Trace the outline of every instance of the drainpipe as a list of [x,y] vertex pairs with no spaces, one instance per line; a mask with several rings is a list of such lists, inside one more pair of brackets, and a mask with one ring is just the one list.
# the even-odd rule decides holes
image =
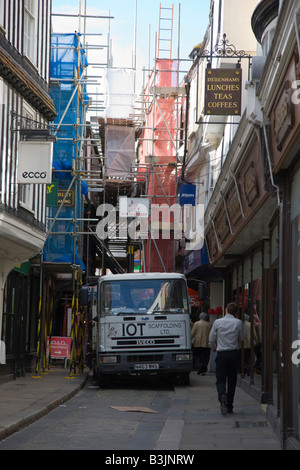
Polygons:
[[267,136],[267,131],[264,113],[263,114],[263,109],[262,112],[262,121],[258,120],[254,120],[250,121],[254,128],[260,143],[261,139],[259,130],[262,126],[263,131],[265,144],[266,148],[267,158],[270,174],[271,183],[272,185],[276,190],[278,207],[281,208],[282,204],[282,202],[280,199],[280,191],[279,186],[275,184],[274,180],[273,171],[270,152],[268,134]]
[[270,172],[270,176],[272,185],[276,190],[277,194],[277,203],[280,209],[282,206],[282,202],[280,199],[280,190],[278,186],[274,182],[273,171],[270,153],[269,142],[267,134],[266,127],[264,112],[262,110],[263,118],[262,124],[263,128],[264,136],[267,154],[268,163]]
[[184,174],[186,162],[187,150],[188,130],[188,123],[189,111],[190,91],[190,81],[187,77],[185,86],[186,90],[186,113],[185,132],[185,143],[184,152],[183,163],[180,178],[181,181],[185,180],[184,179]]

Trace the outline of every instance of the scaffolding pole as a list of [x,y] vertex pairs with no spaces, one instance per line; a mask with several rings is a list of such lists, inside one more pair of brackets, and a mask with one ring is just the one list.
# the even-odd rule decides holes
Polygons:
[[[93,15],[87,14],[87,0],[84,1],[84,10],[82,14],[81,0],[79,0],[78,14],[57,14],[52,12],[52,16],[78,18],[78,27],[74,34],[77,39],[77,47],[69,47],[59,42],[59,36],[67,33],[52,33],[58,35],[58,45],[53,44],[53,54],[60,54],[64,49],[68,54],[73,52],[74,62],[74,73],[68,77],[66,73],[58,72],[57,77],[51,76],[50,83],[61,88],[71,85],[71,91],[66,103],[62,101],[60,114],[58,120],[53,127],[57,145],[63,144],[69,148],[69,152],[72,163],[72,169],[55,169],[54,173],[57,177],[64,178],[64,172],[69,180],[61,180],[68,183],[63,197],[57,208],[54,216],[47,214],[47,241],[52,237],[69,235],[73,238],[70,245],[72,258],[69,263],[61,263],[59,270],[72,276],[72,307],[70,373],[68,378],[72,378],[77,370],[83,371],[83,330],[82,311],[78,304],[79,293],[82,282],[82,268],[76,261],[77,249],[82,256],[81,243],[82,237],[88,234],[84,229],[84,223],[89,222],[94,219],[87,219],[83,213],[81,188],[83,183],[87,184],[88,191],[103,189],[104,184],[99,171],[91,166],[87,170],[86,163],[86,156],[90,153],[89,159],[94,161],[100,168],[103,161],[103,155],[99,133],[99,126],[96,122],[87,123],[87,113],[89,109],[103,109],[103,102],[96,99],[102,95],[96,88],[91,95],[94,99],[88,101],[84,98],[89,94],[86,90],[86,86],[95,87],[101,84],[101,75],[89,75],[89,70],[85,60],[88,52],[103,51],[109,58],[109,38],[106,44],[88,44],[87,36],[99,37],[104,35],[90,32],[88,25],[89,19],[99,19],[110,22],[113,16]],[[54,279],[59,262],[47,263],[42,258],[40,270],[40,293],[38,319],[38,333],[36,363],[36,377],[39,372],[42,345],[44,345],[43,365],[44,371],[46,364],[46,349],[47,333],[50,337],[48,367],[50,367],[51,352],[52,316],[52,308],[48,313],[48,325],[43,310],[45,292],[49,278]],[[73,213],[68,219],[62,212],[69,194],[75,190]],[[71,231],[53,230],[57,220],[63,224],[70,222],[72,227]],[[107,63],[99,58],[99,61],[92,60],[89,65],[107,67]],[[62,135],[69,129],[76,137],[70,138]],[[76,117],[71,123],[66,119],[72,106],[71,115]],[[94,152],[87,152],[87,147],[94,148]],[[89,138],[85,137],[89,131]],[[62,95],[64,100],[67,95]]]
[[[176,77],[176,87],[161,87],[157,86],[159,74],[174,73],[173,71],[163,66],[157,67],[159,63],[164,64],[162,57],[163,52],[167,53],[168,60],[172,59],[174,5],[170,8],[164,8],[160,3],[159,16],[159,30],[155,37],[155,52],[154,67],[142,94],[139,101],[142,105],[137,108],[138,113],[141,109],[143,112],[138,118],[140,119],[139,124],[142,131],[150,130],[151,137],[145,134],[139,139],[142,142],[152,142],[152,150],[148,165],[150,170],[149,177],[149,187],[147,195],[150,201],[150,209],[152,204],[158,196],[154,191],[154,185],[160,189],[162,193],[160,197],[164,197],[170,209],[173,202],[178,200],[178,169],[181,164],[179,154],[180,132],[184,132],[184,126],[180,129],[179,120],[179,112],[184,106],[183,100],[186,100],[186,87],[179,84],[179,74],[182,73],[177,66]],[[173,191],[166,191],[162,180],[164,173],[158,173],[157,168],[167,169],[169,164],[162,165],[161,163],[155,162],[156,133],[159,129],[165,131],[167,135],[163,137],[160,134],[159,143],[170,142],[170,147],[173,149],[174,155],[170,155],[171,159],[174,164],[174,188],[172,183]],[[161,106],[161,98],[174,99],[174,104],[176,116],[176,123],[170,128],[167,122],[165,113]],[[148,245],[148,270],[151,271],[152,247],[152,242],[164,271],[166,269],[163,259],[163,253],[161,253],[158,245],[152,236],[151,223],[149,224]],[[178,33],[177,62],[179,65],[180,59],[180,32],[181,12],[179,4],[178,13]],[[155,114],[157,110],[164,127],[159,126],[155,120]],[[175,257],[176,247],[174,241],[173,260],[173,271],[175,271]],[[170,33],[168,38],[163,38],[163,31]],[[152,123],[150,122],[149,117],[153,113]],[[168,49],[162,44],[169,43]],[[168,26],[164,27],[165,20]]]
[[[153,89],[141,94],[140,99],[142,105],[135,111],[143,110],[141,116],[136,112],[131,115],[135,126],[140,132],[149,128],[152,132],[152,137],[141,137],[141,142],[147,140],[152,141],[152,155],[154,155],[155,139],[155,133],[158,129],[155,122],[154,109],[158,110],[164,125],[161,129],[166,131],[168,137],[164,137],[161,142],[170,142],[175,155],[171,156],[174,160],[174,193],[170,194],[163,186],[162,177],[158,172],[158,168],[167,168],[167,164],[158,164],[152,159],[151,163],[145,164],[145,168],[150,170],[144,180],[149,182],[150,192],[147,196],[152,204],[156,195],[153,192],[153,183],[155,178],[169,206],[178,198],[177,189],[178,169],[181,164],[179,153],[180,132],[184,132],[184,128],[179,125],[179,112],[186,95],[185,87],[179,85],[179,74],[187,72],[180,71],[178,65],[177,72],[176,86],[171,90],[159,90],[156,86],[156,80],[159,73],[176,73],[166,68],[157,69],[157,61],[161,59],[163,41],[169,43],[167,50],[169,59],[172,60],[174,5],[170,8],[164,8],[160,4],[158,40],[156,32],[155,43],[155,54],[154,67],[148,81],[153,77]],[[79,13],[70,15],[59,14],[59,16],[78,18],[79,23],[78,32],[83,39],[83,47],[79,40],[78,57],[78,75],[75,80],[75,86],[70,103],[76,94],[78,111],[82,85],[89,82],[89,75],[85,69],[80,72],[79,62],[81,50],[85,49],[90,52],[93,47],[86,42],[87,36],[92,35],[97,36],[97,33],[87,33],[88,27],[87,23],[89,18],[107,19],[109,28],[107,44],[102,44],[101,48],[107,49],[107,63],[91,63],[92,67],[106,68],[111,65],[111,57],[110,22],[114,18],[110,13],[106,16],[87,14],[87,0],[84,1],[84,13],[81,12],[81,1],[79,0]],[[94,143],[98,138],[98,145],[100,149],[99,122],[91,120],[90,126],[97,136],[97,139],[88,139],[84,137],[83,130],[87,125],[81,117],[77,114],[76,131],[76,137],[74,141],[76,148],[76,154],[72,182],[75,182],[76,194],[80,194],[80,190],[82,181],[87,182],[90,189],[92,180],[98,185],[92,189],[105,191],[105,182],[103,178],[93,179],[91,173],[84,173],[80,166],[84,160],[83,151],[89,146],[93,147]],[[160,107],[159,99],[162,93],[166,97],[173,97],[176,108],[176,123],[171,130],[166,122],[163,110]],[[137,0],[135,1],[133,52],[133,60],[132,67],[126,67],[127,70],[136,70],[136,50],[138,17],[137,6]],[[76,244],[77,236],[86,232],[82,230],[83,219],[77,216],[72,218],[74,242]],[[101,103],[93,101],[85,105],[85,111],[103,110],[106,106],[97,106]],[[181,12],[179,3],[178,14],[178,30],[177,63],[181,62],[180,55],[180,18]],[[67,141],[67,137],[59,136],[67,108],[55,131],[58,140]],[[151,227],[149,223],[149,270],[151,266]],[[103,162],[105,158],[105,153],[103,147],[97,158]],[[153,121],[149,124],[147,117],[152,110],[153,114]],[[163,38],[163,29],[169,33],[169,40]],[[149,50],[148,71],[150,63],[150,27],[149,30]],[[48,235],[50,234],[55,222],[49,219],[51,226]],[[90,94],[96,97],[103,94],[96,91]],[[169,28],[163,28],[163,21],[168,21]],[[175,271],[175,247],[174,245],[173,267]],[[79,204],[77,196],[74,203]],[[163,15],[166,11],[168,19]],[[135,178],[135,171],[131,176]],[[98,44],[92,46],[99,48]],[[61,209],[66,199],[66,194]],[[119,181],[112,178],[111,181]],[[99,77],[95,74],[94,79]]]

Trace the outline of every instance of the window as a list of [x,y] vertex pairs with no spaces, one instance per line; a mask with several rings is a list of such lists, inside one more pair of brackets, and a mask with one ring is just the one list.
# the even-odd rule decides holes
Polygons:
[[33,185],[29,184],[23,184],[25,185],[20,185],[19,190],[19,201],[21,206],[26,209],[30,211],[33,211]]
[[[33,197],[34,185],[32,184],[20,184],[19,187],[19,198],[20,206],[30,211],[33,211]],[[28,128],[32,127],[32,122],[35,117],[35,113],[29,106],[25,105],[23,107],[23,116],[26,118],[28,125],[26,124],[26,128],[28,126]]]
[[267,56],[271,47],[272,43],[275,33],[276,26],[277,22],[277,17],[276,19],[272,21],[268,27],[268,29],[266,30],[262,39],[262,47],[263,55],[266,56]]
[[4,27],[4,2],[2,1],[0,1],[0,28],[1,26]]
[[9,275],[6,281],[4,289],[3,312],[3,323],[1,340],[5,343],[6,354],[7,356],[12,355],[16,356],[24,351],[25,346],[24,344],[25,336],[24,321],[27,316],[27,304],[28,280],[27,276],[20,274],[13,270]]
[[188,313],[188,302],[185,284],[183,280],[163,280],[159,279],[147,280],[142,279],[138,280],[134,280],[102,282],[100,298],[101,299],[100,308],[101,316],[108,316],[132,314],[139,315],[161,313],[170,314],[183,313]]
[[36,32],[37,1],[35,0],[25,0],[24,3],[24,48],[23,52],[34,64],[36,59],[35,46],[37,37]]

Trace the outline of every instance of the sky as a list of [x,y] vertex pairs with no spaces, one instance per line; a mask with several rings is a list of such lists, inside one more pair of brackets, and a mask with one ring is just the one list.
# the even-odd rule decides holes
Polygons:
[[[155,35],[158,31],[159,17],[159,7],[170,8],[174,4],[173,39],[173,58],[178,58],[178,42],[180,47],[180,58],[187,59],[194,46],[201,42],[204,36],[208,23],[210,0],[137,0],[137,20],[136,37],[137,57],[142,57],[145,62],[143,66],[148,67],[149,45],[151,62],[155,56]],[[135,13],[136,0],[86,0],[87,15],[112,15],[111,26],[112,48],[114,59],[114,66],[127,67],[132,66],[132,53],[134,49]],[[52,13],[78,14],[80,6],[83,15],[85,0],[52,0]],[[53,17],[54,32],[74,32],[74,28],[78,31],[78,19],[63,17]],[[109,23],[108,19],[87,19],[87,33],[90,27],[103,33],[103,40],[106,36]],[[165,9],[162,14],[169,17],[171,12]],[[165,20],[164,27],[169,23]],[[179,6],[180,8],[180,23],[179,20]],[[150,28],[150,42],[149,39],[149,26]],[[180,37],[180,41],[178,41],[178,33]]]
[[[142,87],[145,76],[142,72],[143,68],[152,70],[155,56],[155,47],[159,26],[159,15],[160,3],[162,8],[170,8],[174,5],[172,58],[185,59],[181,63],[181,80],[192,64],[188,59],[193,48],[203,40],[209,19],[210,0],[86,0],[87,15],[113,17],[113,19],[103,18],[86,18],[86,32],[95,33],[99,36],[85,36],[90,46],[101,44],[105,46],[103,51],[88,49],[88,62],[107,62],[108,33],[110,29],[111,45],[110,49],[113,57],[113,67],[129,68],[136,64],[138,80],[137,87]],[[80,10],[84,14],[85,0],[52,0],[52,13],[69,14],[78,14]],[[65,16],[53,16],[53,32],[64,33],[72,33],[76,31],[84,32],[83,22],[79,28],[78,18],[69,18]],[[162,10],[162,17],[170,18],[171,10]],[[161,27],[169,28],[170,22],[163,20]],[[170,32],[161,32],[168,39]],[[136,19],[136,36],[135,33],[135,17]],[[96,53],[98,58],[93,59]],[[136,4],[137,10],[135,16]]]

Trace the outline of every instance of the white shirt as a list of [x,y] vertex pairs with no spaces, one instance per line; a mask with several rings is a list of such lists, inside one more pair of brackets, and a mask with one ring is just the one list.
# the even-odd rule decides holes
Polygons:
[[243,341],[245,337],[245,329],[242,321],[236,318],[230,314],[226,314],[225,316],[214,321],[209,337],[210,348],[216,347],[216,351],[229,351],[233,350],[238,349],[239,345],[239,340]]

